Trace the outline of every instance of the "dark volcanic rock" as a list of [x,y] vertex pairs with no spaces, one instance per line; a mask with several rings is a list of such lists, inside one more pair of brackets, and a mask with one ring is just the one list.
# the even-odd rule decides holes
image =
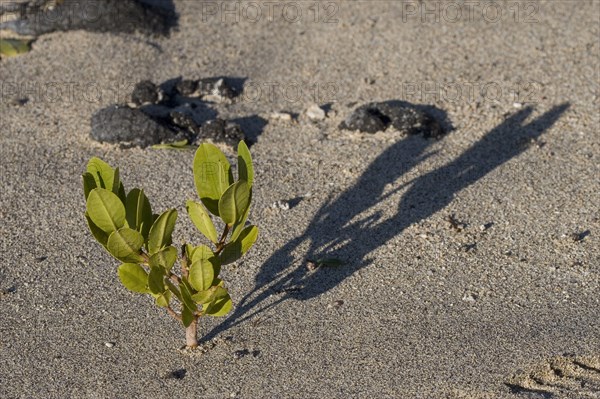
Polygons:
[[144,80],[136,84],[132,93],[131,98],[133,103],[137,105],[150,104],[154,104],[159,102],[161,98],[160,92],[158,87],[152,82],[148,80]]
[[[141,81],[135,85],[131,98],[133,105],[115,105],[102,109],[93,115],[91,137],[100,142],[118,143],[128,147],[134,146],[145,147],[156,144],[171,143],[185,139],[189,144],[208,139],[223,142],[233,145],[245,138],[244,132],[238,124],[218,118],[218,112],[203,98],[195,98],[201,96],[200,81],[184,80],[179,79],[170,80],[158,86],[149,80]],[[222,78],[203,79],[214,97],[233,96],[235,91],[224,83]]]
[[236,90],[228,84],[224,78],[205,78],[199,80],[200,92],[201,96],[218,101],[224,101],[231,100],[238,95],[237,94]]
[[389,118],[382,114],[378,109],[374,107],[374,104],[367,104],[357,108],[355,111],[340,124],[340,129],[353,130],[357,130],[368,133],[375,133],[386,129],[390,122]]
[[185,79],[177,83],[176,88],[178,93],[183,96],[189,97],[196,96],[199,84],[199,80],[193,80]]
[[11,30],[21,35],[36,36],[54,31],[83,30],[99,32],[131,33],[138,31],[147,34],[168,35],[171,29],[177,25],[177,17],[172,0],[160,0],[152,5],[140,0],[63,0],[59,2],[48,0],[30,0],[22,3],[8,2],[0,6],[0,16],[14,12],[18,17],[13,20],[6,18],[0,18],[0,30],[4,29]]
[[207,122],[201,126],[200,131],[197,137],[197,142],[209,138],[216,141],[223,141],[230,144],[234,144],[245,139],[244,134],[240,126],[234,123],[226,121],[220,118],[218,118]]
[[134,146],[145,147],[166,141],[173,141],[176,133],[154,120],[139,109],[134,109],[124,106],[110,106],[95,113],[92,118],[91,125],[91,137],[99,142],[120,143],[126,146]]
[[369,103],[361,106],[356,109],[340,124],[339,129],[356,130],[368,133],[374,133],[386,130],[389,126],[393,126],[396,130],[413,135],[421,135],[427,138],[432,137],[437,138],[445,133],[439,122],[431,115],[415,106],[399,101],[388,101],[377,103]]
[[391,125],[397,130],[403,132],[413,135],[421,135],[427,138],[431,137],[436,138],[442,136],[444,132],[439,122],[431,115],[426,112],[413,107],[408,106],[398,102],[382,102],[376,104],[377,109],[390,120]]

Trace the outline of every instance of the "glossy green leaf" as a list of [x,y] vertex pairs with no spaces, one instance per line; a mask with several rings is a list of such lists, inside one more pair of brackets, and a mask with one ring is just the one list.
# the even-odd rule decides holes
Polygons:
[[250,197],[250,193],[248,184],[245,180],[240,180],[229,187],[223,194],[220,199],[218,204],[220,217],[227,225],[231,226],[236,222],[242,218],[249,205]]
[[216,244],[218,240],[217,232],[213,223],[208,213],[202,204],[191,201],[186,201],[186,208],[190,218],[198,230],[211,241]]
[[257,239],[258,235],[258,227],[251,225],[243,229],[239,236],[236,240],[231,242],[226,245],[220,255],[221,265],[232,263],[236,261],[247,252]]
[[149,293],[148,284],[148,275],[146,271],[138,264],[130,263],[122,263],[118,268],[118,274],[121,281],[124,286],[131,291],[139,293]]
[[156,220],[149,231],[148,244],[148,250],[151,255],[172,244],[172,233],[174,229],[178,212],[174,209],[164,211]]
[[82,173],[82,178],[84,194],[86,201],[89,195],[89,194],[93,189],[97,188],[96,181],[91,173],[87,172],[83,174]]
[[119,229],[124,226],[126,221],[125,214],[125,208],[119,197],[110,191],[102,188],[96,188],[89,192],[86,205],[87,213],[94,224],[103,231],[109,234]]
[[181,299],[185,309],[186,308],[193,312],[197,311],[197,307],[195,303],[192,298],[193,294],[191,288],[188,284],[186,280],[182,277],[182,281],[179,285],[179,290],[181,295]]
[[152,295],[155,296],[157,306],[162,307],[168,307],[171,299],[171,292],[169,291],[165,291],[164,293],[157,295]]
[[203,310],[205,314],[216,317],[223,316],[227,314],[231,310],[232,306],[232,302],[229,294],[226,289],[221,287],[217,287],[218,289],[211,303],[203,305]]
[[182,139],[184,140],[177,141],[170,143],[168,143],[152,145],[151,149],[164,149],[183,150],[192,149],[196,147],[188,143],[190,142],[186,139]]
[[250,189],[249,195],[248,204],[246,208],[243,213],[242,218],[239,219],[234,225],[232,230],[232,234],[230,240],[233,241],[237,240],[239,236],[244,228],[250,212],[250,204],[252,200],[252,189]]
[[181,314],[182,318],[182,322],[185,327],[187,327],[192,324],[195,320],[195,317],[192,311],[187,308],[183,308]]
[[164,280],[165,276],[165,272],[164,268],[156,266],[151,266],[148,281],[148,286],[150,290],[153,294],[160,294],[164,293],[167,289]]
[[[113,193],[120,197],[120,189],[122,185],[121,185],[119,168],[117,166],[114,171],[113,178],[113,182],[111,190]],[[122,198],[121,198],[123,203],[125,203]]]
[[199,147],[195,155],[193,167],[195,185],[199,196],[202,202],[212,214],[219,216],[219,200],[224,192],[233,182],[233,176],[229,162],[224,155],[215,145],[207,143],[203,143]]
[[115,173],[114,169],[108,164],[99,158],[94,157],[89,160],[87,167],[87,172],[91,174],[95,178],[97,187],[103,188],[113,192],[113,185],[114,181]]
[[169,291],[178,298],[181,303],[182,301],[181,295],[180,291],[176,285],[168,278],[167,277],[164,281]]
[[192,299],[193,299],[195,303],[202,305],[211,302],[214,297],[216,292],[219,287],[215,286],[213,286],[208,289],[203,291],[197,292],[196,294],[192,295]]
[[238,175],[240,180],[245,180],[248,184],[250,188],[253,185],[254,179],[254,171],[252,159],[250,152],[245,142],[243,140],[239,142],[237,151],[238,155]]
[[198,246],[194,253],[189,272],[189,282],[196,291],[205,291],[211,287],[215,277],[215,269],[218,268],[218,259],[207,246]]
[[151,204],[142,189],[133,188],[126,197],[126,217],[129,227],[133,228],[140,232],[147,242],[149,231],[153,223]]
[[143,245],[144,240],[140,233],[127,227],[124,227],[110,234],[107,243],[107,250],[116,258],[124,262],[136,263],[140,263],[145,260],[143,256],[141,256],[140,251]]
[[215,278],[219,275],[221,268],[220,260],[215,254],[208,246],[204,245],[199,245],[193,249],[193,254],[191,259],[191,263],[208,260],[212,264]]
[[10,38],[6,39],[0,38],[0,58],[6,57],[6,58],[29,52],[31,48],[31,40],[16,39]]
[[177,250],[174,246],[170,246],[152,255],[151,256],[149,262],[151,266],[155,266],[163,268],[167,272],[171,270],[177,259]]
[[95,239],[102,245],[106,248],[108,240],[109,235],[102,230],[93,223],[86,211],[85,216],[90,230]]

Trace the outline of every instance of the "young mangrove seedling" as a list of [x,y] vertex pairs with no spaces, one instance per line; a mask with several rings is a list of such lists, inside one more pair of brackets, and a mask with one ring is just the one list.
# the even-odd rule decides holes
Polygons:
[[[127,193],[120,179],[118,168],[113,168],[98,158],[91,158],[83,175],[83,185],[86,202],[86,219],[92,235],[110,254],[122,263],[118,268],[118,275],[123,285],[131,291],[152,296],[159,307],[165,308],[167,313],[182,323],[186,329],[186,347],[191,348],[198,346],[197,327],[200,316],[225,316],[232,308],[232,301],[223,280],[219,277],[221,266],[235,262],[250,249],[258,237],[258,228],[253,225],[246,225],[251,203],[254,172],[251,155],[243,140],[238,146],[238,178],[236,182],[230,164],[224,154],[214,145],[205,143],[199,146],[193,162],[194,181],[200,202],[189,200],[186,204],[187,213],[195,226],[210,242],[213,248],[203,244],[196,246],[184,243],[179,250],[172,244],[172,237],[178,212],[172,208],[159,215],[153,214],[151,205],[143,190],[135,188]],[[221,219],[223,230],[218,234],[211,214]],[[173,268],[178,259],[180,268]]]

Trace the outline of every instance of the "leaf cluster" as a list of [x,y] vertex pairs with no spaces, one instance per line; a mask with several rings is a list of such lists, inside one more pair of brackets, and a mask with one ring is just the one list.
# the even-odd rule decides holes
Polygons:
[[[232,301],[223,281],[219,276],[222,266],[236,261],[246,253],[258,238],[258,227],[246,224],[250,209],[254,173],[251,155],[243,140],[238,146],[238,180],[234,179],[230,164],[224,154],[213,144],[200,144],[194,159],[193,170],[199,201],[187,200],[186,207],[189,217],[198,230],[208,239],[213,248],[203,244],[196,246],[184,243],[179,250],[171,242],[178,214],[176,209],[169,209],[160,214],[153,213],[152,207],[143,190],[134,188],[127,193],[120,178],[119,168],[114,168],[98,158],[91,158],[83,175],[83,185],[86,202],[86,219],[92,235],[110,254],[122,263],[118,268],[118,275],[123,285],[133,292],[151,295],[158,306],[163,307],[187,327],[203,315],[222,316],[228,313],[232,306]],[[222,220],[223,230],[219,235],[213,221],[215,217]],[[179,273],[173,268],[179,259]],[[171,306],[176,301],[178,312]]]

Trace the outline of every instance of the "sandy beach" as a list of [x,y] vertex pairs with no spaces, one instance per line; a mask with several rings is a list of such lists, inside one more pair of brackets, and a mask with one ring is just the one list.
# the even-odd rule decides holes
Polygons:
[[[174,0],[178,21],[167,35],[79,30],[41,34],[28,53],[0,60],[0,398],[393,398],[406,399],[600,398],[600,1],[478,2],[354,1],[233,2]],[[240,262],[222,267],[235,307],[225,318],[203,318],[199,327],[206,352],[181,353],[185,330],[147,297],[129,292],[120,284],[116,269],[118,264],[92,237],[85,223],[81,175],[93,155],[119,167],[126,188],[142,187],[159,212],[175,206],[180,213],[174,241],[203,242],[185,212],[185,200],[197,198],[192,173],[193,150],[181,151],[127,148],[90,139],[90,119],[101,108],[128,101],[134,84],[145,79],[158,83],[177,78],[227,77],[240,83],[241,93],[235,102],[210,105],[221,117],[237,122],[254,143],[250,148],[257,168],[250,221],[261,229],[257,243]],[[375,134],[341,130],[338,125],[359,105],[394,99],[428,107],[448,132],[438,140],[389,129]],[[307,259],[340,258],[344,265],[309,270]],[[304,111],[315,103],[327,111],[326,119],[310,120]],[[277,111],[297,116],[291,121],[273,119]],[[221,144],[223,151],[234,160],[235,149]]]

